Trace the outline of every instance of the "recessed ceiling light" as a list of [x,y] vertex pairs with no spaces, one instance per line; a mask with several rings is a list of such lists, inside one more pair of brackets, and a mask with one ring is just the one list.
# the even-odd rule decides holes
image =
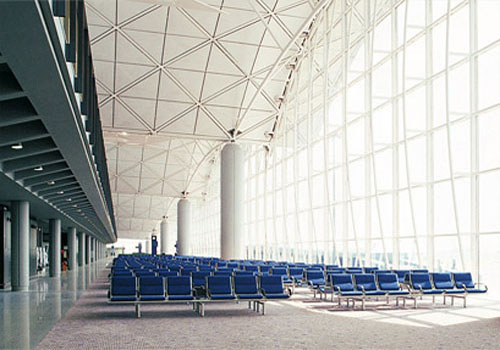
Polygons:
[[70,198],[66,198],[66,201],[70,202],[73,200]]
[[55,181],[48,181],[47,184],[51,186],[55,184]]
[[78,212],[82,212],[82,210],[80,209],[75,210]]
[[34,167],[34,171],[43,171],[44,170],[43,166],[39,166],[35,168]]
[[64,194],[64,191],[59,191],[56,193],[60,195]]
[[120,135],[123,136],[127,136],[128,134],[128,132],[124,131],[120,132]]
[[19,150],[23,149],[23,147],[22,143],[18,143],[11,146],[11,148],[15,150]]

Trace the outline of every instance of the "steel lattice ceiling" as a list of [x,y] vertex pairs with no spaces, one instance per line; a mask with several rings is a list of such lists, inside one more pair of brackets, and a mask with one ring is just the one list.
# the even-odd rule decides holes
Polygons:
[[327,1],[307,0],[210,0],[206,2],[218,8],[223,12],[194,9],[178,0],[176,7],[145,3],[134,0],[87,0],[86,4],[95,73],[97,78],[100,106],[119,238],[145,238],[166,213],[175,209],[174,200],[187,191],[190,197],[200,197],[203,193],[214,155],[233,135],[242,142],[268,142],[277,122],[282,101],[291,72],[290,65],[300,56],[304,32],[309,27],[314,15]]

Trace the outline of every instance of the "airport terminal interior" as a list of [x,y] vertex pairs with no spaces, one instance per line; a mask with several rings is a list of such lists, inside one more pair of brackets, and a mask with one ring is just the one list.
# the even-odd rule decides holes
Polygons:
[[499,349],[500,335],[500,0],[0,0],[0,349]]

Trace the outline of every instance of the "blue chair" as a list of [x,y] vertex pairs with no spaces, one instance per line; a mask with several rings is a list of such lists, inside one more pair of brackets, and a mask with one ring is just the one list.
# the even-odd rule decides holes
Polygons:
[[271,275],[283,276],[283,283],[287,284],[291,284],[293,282],[291,278],[289,277],[287,268],[286,267],[284,268],[271,268],[270,273],[271,271]]
[[435,295],[442,295],[446,292],[441,289],[435,289],[430,281],[430,277],[429,273],[409,273],[409,282],[410,286],[413,291],[418,293],[422,296],[423,295],[432,295],[432,303],[435,304]]
[[294,283],[295,284],[300,284],[303,279],[304,268],[302,267],[290,267],[289,270],[289,274],[290,278]]
[[392,270],[393,273],[397,274],[399,282],[402,283],[409,283],[409,279],[408,281],[410,270]]
[[324,286],[326,283],[324,274],[323,270],[317,269],[311,270],[313,269],[307,269],[305,272],[305,278],[309,286],[313,289],[314,293],[314,297],[316,297],[316,291],[320,286]]
[[201,271],[193,272],[192,275],[192,282],[193,288],[203,288],[204,290],[206,283],[206,277],[211,275],[211,272],[208,270],[199,270]]
[[232,289],[231,278],[230,276],[207,276],[207,281],[206,288],[208,297],[213,300],[229,300],[236,299]]
[[165,300],[165,293],[164,282],[163,277],[151,276],[145,276],[139,278],[139,299],[142,301],[150,301]]
[[262,293],[259,292],[257,284],[257,278],[252,275],[248,276],[234,276],[234,283],[235,293],[238,299],[262,299],[263,297]]
[[192,286],[191,277],[187,276],[171,276],[167,278],[167,296],[168,300],[177,301],[188,301],[194,299],[192,291]]
[[132,277],[133,275],[133,273],[131,271],[127,270],[114,270],[111,275],[112,276],[117,276]]
[[460,298],[464,300],[464,307],[466,307],[466,294],[464,289],[455,288],[455,284],[453,282],[451,273],[431,273],[433,283],[435,288],[438,289],[444,290],[443,299],[443,304],[446,304],[446,298],[449,297],[451,298],[451,303],[453,306],[455,298]]
[[405,295],[409,295],[409,290],[403,290],[399,281],[397,274],[393,273],[376,273],[377,281],[379,286],[379,290],[380,290],[387,294],[392,296]]
[[137,283],[135,277],[116,276],[111,278],[110,293],[109,297],[110,301],[136,301],[137,297]]
[[375,273],[378,269],[378,267],[365,267],[364,269],[364,273]]
[[371,273],[367,273],[363,274],[354,274],[355,289],[362,292],[366,296],[381,296],[386,294],[382,291],[378,290],[377,285],[375,281],[375,275]]
[[232,270],[222,270],[224,271],[217,270],[219,271],[214,271],[213,275],[216,276],[228,276],[226,277],[232,276],[233,272]]
[[165,277],[178,276],[178,272],[174,271],[166,270],[159,270],[158,275],[162,277]]
[[480,288],[479,289],[480,285],[473,282],[472,275],[470,272],[464,272],[462,273],[453,273],[453,278],[457,289],[463,289],[468,293],[486,293],[488,289],[485,285],[484,288]]
[[250,271],[240,270],[238,270],[234,272],[234,275],[237,276],[255,276],[256,274],[256,272]]
[[291,296],[284,291],[283,280],[282,276],[267,275],[260,277],[260,289],[264,296],[268,299],[287,299]]
[[[331,274],[330,278],[332,286],[332,288],[337,296],[339,305],[341,304],[341,300],[344,299],[347,301],[347,305],[349,306],[349,301],[352,300],[354,305],[355,300],[363,300],[363,292],[355,290],[352,277],[352,274],[346,274]],[[332,302],[333,300],[333,294],[332,292]]]

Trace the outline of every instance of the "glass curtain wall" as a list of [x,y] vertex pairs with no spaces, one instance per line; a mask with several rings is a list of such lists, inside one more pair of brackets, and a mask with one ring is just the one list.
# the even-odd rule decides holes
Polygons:
[[[500,20],[500,1],[478,0],[413,0],[409,1],[385,0],[358,1],[334,0],[314,21],[289,85],[278,129],[269,150],[259,145],[248,146],[246,159],[245,246],[246,258],[334,263],[346,266],[360,265],[387,268],[408,268],[425,267],[435,271],[469,270],[486,282],[500,267]],[[219,255],[218,209],[205,207],[205,217],[214,224],[202,233],[210,243],[203,252]]]

